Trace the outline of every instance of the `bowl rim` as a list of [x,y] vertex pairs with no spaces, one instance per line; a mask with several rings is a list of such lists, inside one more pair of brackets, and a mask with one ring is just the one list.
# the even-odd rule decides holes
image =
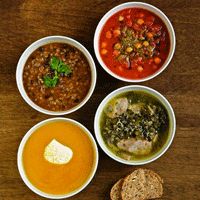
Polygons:
[[[17,157],[17,165],[19,173],[23,181],[28,188],[33,192],[39,195],[40,196],[51,199],[59,199],[68,198],[73,196],[79,193],[87,187],[94,177],[96,173],[98,165],[99,159],[99,155],[97,145],[94,138],[89,130],[83,125],[79,122],[75,120],[69,118],[59,117],[53,117],[55,118],[50,118],[42,121],[36,124],[30,129],[27,132],[23,137],[18,148]],[[40,127],[48,123],[54,121],[65,121],[73,124],[77,126],[83,130],[90,140],[92,144],[95,158],[94,159],[93,167],[88,178],[87,179],[84,184],[75,190],[67,194],[57,195],[49,194],[44,192],[40,190],[32,184],[30,180],[26,177],[26,175],[25,171],[23,167],[23,162],[22,160],[24,147],[27,141],[34,132]]]
[[[57,116],[62,115],[70,114],[70,113],[74,112],[79,109],[83,106],[85,105],[92,95],[94,91],[96,84],[97,77],[96,66],[94,61],[91,55],[87,49],[79,42],[76,40],[66,36],[53,35],[51,36],[44,37],[42,38],[37,40],[29,45],[24,51],[21,55],[17,64],[16,73],[16,79],[17,87],[22,97],[28,105],[32,107],[34,109],[44,114]],[[90,88],[87,94],[81,102],[77,105],[68,110],[62,111],[53,111],[45,109],[41,107],[32,101],[32,100],[27,94],[24,87],[23,82],[23,72],[26,62],[32,53],[37,49],[42,46],[51,43],[65,43],[75,47],[76,48],[82,52],[86,58],[89,64],[91,72],[91,79]]]
[[[158,8],[150,4],[142,2],[128,2],[118,5],[111,9],[106,13],[104,15],[99,22],[96,28],[93,41],[93,46],[96,57],[99,63],[104,70],[109,74],[115,78],[122,81],[127,82],[134,83],[138,83],[150,80],[154,78],[163,72],[168,66],[172,59],[175,52],[176,42],[176,38],[174,29],[168,17]],[[151,12],[158,16],[163,22],[166,26],[169,34],[170,40],[170,47],[169,54],[167,58],[159,70],[158,70],[153,74],[143,78],[137,79],[131,79],[120,76],[110,70],[103,61],[100,54],[99,49],[99,39],[101,32],[102,29],[108,19],[113,15],[121,10],[129,8],[140,7],[140,6],[144,6],[146,8],[142,8],[148,10],[149,10],[149,8],[153,9],[155,11],[150,10],[150,12]],[[156,11],[157,13],[154,12]]]
[[[176,119],[174,111],[170,103],[169,102],[162,94],[155,90],[149,87],[140,85],[129,85],[127,86],[121,87],[115,90],[110,93],[103,99],[99,105],[95,114],[94,123],[94,130],[96,139],[98,143],[101,148],[109,157],[118,162],[123,164],[136,166],[138,165],[142,165],[150,163],[158,159],[159,158],[168,150],[172,143],[175,136],[176,128]],[[108,148],[103,140],[102,136],[101,135],[100,128],[99,119],[104,108],[107,102],[116,96],[125,92],[130,91],[137,91],[137,89],[139,89],[138,91],[143,91],[150,94],[162,103],[165,103],[164,107],[168,110],[169,120],[171,119],[171,123],[172,129],[165,144],[163,146],[159,152],[158,152],[153,156],[152,157],[141,160],[134,161],[130,161],[123,159],[116,155],[110,150]],[[160,99],[157,98],[159,97]]]

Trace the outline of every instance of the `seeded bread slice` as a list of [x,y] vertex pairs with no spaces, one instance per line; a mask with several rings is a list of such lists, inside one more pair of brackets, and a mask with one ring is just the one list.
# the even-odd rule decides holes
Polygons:
[[146,196],[145,179],[145,171],[142,169],[137,169],[125,178],[123,183],[122,186],[121,194],[122,200],[145,200],[147,195]]
[[117,181],[113,186],[110,192],[110,196],[111,200],[121,200],[122,199],[121,196],[121,191],[123,180],[124,179],[121,179]]
[[145,177],[146,183],[145,181],[146,195],[146,199],[153,199],[160,198],[163,194],[163,181],[161,177],[156,173],[155,172],[150,170],[144,169],[145,173]]
[[163,182],[162,178],[156,173],[150,170],[146,169],[138,169],[136,170],[124,179],[124,181],[122,184],[122,188],[121,192],[122,200],[143,200],[160,198],[163,194],[163,185],[162,187]]

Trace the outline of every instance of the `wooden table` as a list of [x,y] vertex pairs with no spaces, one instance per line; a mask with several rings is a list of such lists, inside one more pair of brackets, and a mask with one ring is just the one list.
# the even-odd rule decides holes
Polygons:
[[[0,51],[0,102],[1,100],[0,125],[0,200],[36,200],[43,199],[32,192],[27,188],[20,177],[17,167],[17,150],[20,142],[25,133],[34,125],[42,120],[52,117],[40,113],[34,110],[24,102],[17,89],[15,77],[16,66],[21,53],[34,41],[45,36],[52,35],[63,35],[71,37],[79,41],[88,48],[96,62],[98,77],[97,85],[94,94],[86,105],[78,111],[70,115],[66,116],[77,120],[82,123],[93,132],[93,121],[96,109],[103,98],[109,93],[115,89],[129,84],[114,79],[103,70],[98,63],[95,57],[93,47],[93,38],[95,29],[102,16],[111,8],[126,1],[114,0],[61,0],[57,1],[43,0],[0,0],[0,40],[1,44]],[[170,148],[161,158],[154,162],[145,166],[158,172],[164,179],[164,194],[163,199],[178,200],[195,200],[200,199],[200,96],[200,63],[199,59],[200,33],[200,0],[150,0],[145,2],[151,3],[161,9],[170,19],[175,29],[177,41],[176,50],[174,57],[168,68],[160,75],[152,80],[142,83],[144,85],[152,87],[162,93],[170,102],[175,110],[177,122],[177,127],[176,136]],[[99,149],[100,157],[98,169],[94,179],[88,187],[82,192],[71,199],[74,200],[105,200],[109,199],[109,190],[114,182],[136,168],[117,163],[116,161],[112,160]]]

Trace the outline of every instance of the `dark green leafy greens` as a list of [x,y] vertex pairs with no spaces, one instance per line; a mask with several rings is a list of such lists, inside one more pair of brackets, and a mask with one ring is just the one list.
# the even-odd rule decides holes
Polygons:
[[54,87],[58,84],[59,80],[59,77],[62,73],[62,75],[67,76],[71,74],[72,72],[72,71],[69,65],[65,64],[63,61],[58,58],[54,56],[53,56],[50,61],[50,66],[51,70],[55,71],[54,72],[53,76],[47,75],[43,77],[44,82],[45,86],[50,87]]
[[133,138],[137,138],[144,139],[148,141],[152,141],[156,134],[167,128],[167,120],[168,122],[166,111],[160,106],[159,105],[147,104],[142,107],[141,112],[137,113],[135,113],[129,109],[124,113],[119,116],[114,118],[114,119],[108,117],[106,118],[103,130],[103,134],[105,138],[110,139],[108,140],[115,144],[119,141],[123,139]]

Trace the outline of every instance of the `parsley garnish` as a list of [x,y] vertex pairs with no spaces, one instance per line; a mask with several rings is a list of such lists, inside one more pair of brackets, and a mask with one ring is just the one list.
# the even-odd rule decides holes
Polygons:
[[43,78],[45,86],[50,87],[55,87],[59,81],[59,78],[60,74],[64,74],[66,76],[72,73],[72,71],[69,65],[66,64],[61,60],[54,56],[55,57],[52,57],[49,64],[50,64],[50,68],[54,71],[54,75],[55,76],[51,77],[48,75],[44,76]]

